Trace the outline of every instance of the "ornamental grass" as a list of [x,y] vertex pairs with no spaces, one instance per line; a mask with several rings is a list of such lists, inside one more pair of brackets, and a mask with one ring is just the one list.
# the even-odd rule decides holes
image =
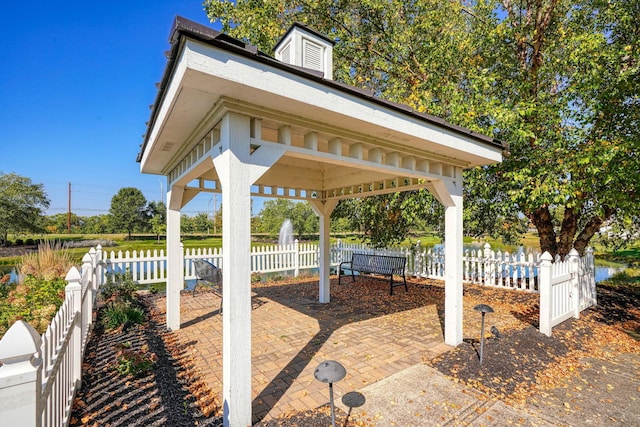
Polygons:
[[19,277],[30,276],[40,279],[45,280],[63,279],[69,270],[74,264],[71,252],[64,248],[60,242],[46,240],[38,244],[38,252],[32,253],[22,256],[20,262],[17,266]]

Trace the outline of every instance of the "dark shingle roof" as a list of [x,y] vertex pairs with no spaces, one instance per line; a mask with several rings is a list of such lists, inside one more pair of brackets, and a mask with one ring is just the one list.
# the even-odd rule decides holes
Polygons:
[[[174,67],[174,62],[177,57],[181,38],[188,37],[222,49],[230,51],[257,61],[321,83],[327,86],[372,102],[428,123],[437,125],[493,146],[505,149],[508,147],[498,140],[466,128],[452,124],[441,118],[428,114],[419,112],[406,105],[386,100],[375,96],[373,91],[362,89],[329,79],[325,79],[322,72],[284,63],[260,51],[256,47],[223,33],[185,18],[176,16],[170,36],[171,49],[165,53],[168,59],[161,81],[158,85],[158,91],[154,103],[151,107],[151,116],[140,152],[137,157],[137,161],[140,162],[149,137],[149,131],[153,126],[157,116],[158,108],[164,96],[166,87]],[[326,37],[314,31],[318,35],[328,40]]]

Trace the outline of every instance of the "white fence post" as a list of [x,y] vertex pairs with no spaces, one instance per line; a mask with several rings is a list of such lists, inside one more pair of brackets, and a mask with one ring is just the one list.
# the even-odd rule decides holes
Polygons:
[[42,361],[36,354],[40,351],[41,338],[37,331],[27,323],[21,320],[13,324],[0,341],[0,361],[3,365],[0,369],[0,417],[2,421],[2,425],[13,426],[37,427],[41,426],[41,414]]
[[495,286],[494,267],[494,263],[493,256],[494,254],[489,243],[485,243],[484,248],[484,285],[488,285]]
[[588,272],[585,272],[586,276],[588,277],[590,290],[590,300],[592,306],[597,306],[597,290],[595,278],[595,274],[594,253],[593,248],[589,247],[586,249],[585,262],[585,269],[588,269]]
[[545,252],[542,256],[539,271],[540,310],[539,321],[539,326],[540,332],[550,337],[552,333],[551,319],[552,315],[552,262],[553,258],[549,252]]
[[300,268],[299,269],[300,261],[300,248],[298,239],[295,239],[294,242],[294,277],[298,277]]
[[94,270],[96,278],[94,285],[96,292],[104,282],[104,274],[103,253],[102,246],[98,245],[96,248],[95,262],[94,266]]
[[571,291],[572,306],[574,311],[574,318],[580,318],[580,303],[581,299],[580,297],[581,293],[580,284],[579,270],[580,266],[580,259],[579,254],[575,248],[572,248],[568,255],[567,260],[569,262],[569,266],[572,278]]
[[73,332],[70,331],[72,337],[70,347],[72,360],[73,382],[76,386],[76,390],[80,387],[81,379],[82,349],[82,287],[80,283],[81,279],[80,273],[76,267],[72,267],[67,274],[65,278],[68,283],[65,289],[66,298],[72,301],[71,309],[73,313],[72,317],[74,320],[71,326]]
[[413,275],[417,277],[421,277],[424,271],[424,256],[422,247],[420,239],[416,243],[414,251]]
[[81,287],[82,285],[81,298],[82,324],[82,347],[83,353],[90,329],[92,324],[94,293],[95,286],[94,282],[95,276],[93,268],[93,259],[89,252],[83,256]]

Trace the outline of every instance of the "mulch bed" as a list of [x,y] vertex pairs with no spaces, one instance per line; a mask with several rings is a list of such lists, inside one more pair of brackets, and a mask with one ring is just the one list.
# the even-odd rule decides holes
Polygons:
[[[537,391],[558,387],[567,376],[576,374],[581,368],[580,359],[585,356],[606,358],[610,354],[621,351],[640,353],[640,347],[630,331],[640,331],[640,312],[637,295],[613,288],[599,287],[599,306],[585,311],[579,319],[571,319],[554,328],[552,337],[547,337],[537,331],[537,295],[465,285],[465,308],[488,300],[496,312],[509,313],[509,320],[502,320],[497,337],[489,332],[495,318],[487,317],[487,328],[482,367],[479,362],[479,337],[466,337],[462,344],[432,360],[423,360],[456,381],[508,402],[522,402]],[[215,393],[199,380],[186,348],[164,327],[164,314],[150,311],[151,304],[145,304],[148,321],[143,325],[113,332],[105,332],[97,325],[89,342],[83,368],[83,383],[74,405],[71,425],[152,426],[217,426],[221,425],[220,404]],[[139,377],[122,377],[115,370],[115,345],[119,342],[130,342],[133,348],[146,348],[157,355],[158,359],[151,374]],[[265,427],[286,426],[325,427],[330,424],[329,408],[323,407],[316,410],[287,414],[276,420],[264,421],[255,425]],[[465,332],[478,329],[479,318],[465,314]],[[346,414],[338,412],[337,422],[344,426]],[[363,421],[348,425],[367,426]],[[433,291],[434,297],[444,293]]]
[[[100,325],[100,312],[97,318],[96,326],[88,343],[83,364],[82,385],[74,403],[70,425],[113,426],[222,426],[222,419],[215,413],[220,404],[206,385],[198,380],[185,349],[166,328],[162,315],[151,312],[143,297],[141,301],[145,309],[146,320],[143,325],[137,325],[112,331],[105,331]],[[148,374],[139,376],[122,376],[116,370],[116,353],[118,343],[128,343],[132,351],[154,353],[157,358],[152,370]]]

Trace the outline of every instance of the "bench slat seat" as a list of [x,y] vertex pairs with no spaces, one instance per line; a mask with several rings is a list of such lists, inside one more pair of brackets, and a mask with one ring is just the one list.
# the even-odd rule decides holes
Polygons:
[[[351,261],[341,262],[339,268],[339,284],[341,284],[342,272],[343,267],[351,272],[352,282],[356,282],[354,272],[356,271],[362,274],[372,274],[385,276],[389,276],[390,290],[390,295],[393,295],[393,288],[396,286],[404,286],[406,291],[408,291],[405,273],[406,257],[396,256],[367,254],[363,253],[353,253]],[[403,283],[395,283],[393,279],[394,275],[403,277]]]

